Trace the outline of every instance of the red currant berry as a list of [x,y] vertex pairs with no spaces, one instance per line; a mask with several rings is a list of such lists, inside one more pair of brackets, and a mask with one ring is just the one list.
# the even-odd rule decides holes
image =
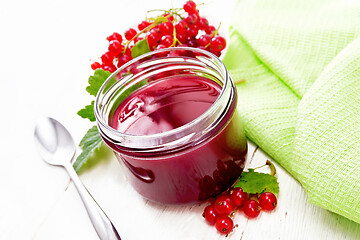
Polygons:
[[223,50],[226,46],[226,41],[224,37],[220,36],[216,36],[211,39],[210,47],[215,51],[218,51],[219,52]]
[[198,25],[199,29],[204,30],[209,26],[209,23],[207,19],[203,17],[201,17],[198,22]]
[[102,63],[106,65],[112,64],[113,63],[114,55],[112,52],[108,52],[104,53],[101,57]]
[[112,73],[112,72],[116,71],[116,67],[112,64],[110,65],[106,65],[102,66],[102,68],[104,71],[108,71]]
[[101,64],[99,62],[95,62],[91,64],[91,66],[92,70],[95,70],[101,67]]
[[192,13],[196,13],[197,12],[196,7],[196,3],[190,0],[186,2],[183,6],[183,8],[185,11],[186,12],[190,14]]
[[215,30],[216,32],[216,28],[214,26],[210,25],[209,25],[204,29],[207,34],[212,34]]
[[166,22],[159,24],[159,30],[161,34],[165,35],[169,35],[173,34],[173,31],[174,27],[172,23],[173,22],[167,21],[169,22]]
[[139,25],[138,23],[138,27],[139,31],[142,31],[143,30],[150,25],[151,25],[151,23],[147,21],[142,21]]
[[230,192],[230,198],[235,207],[239,207],[243,205],[243,204],[248,198],[248,194],[245,192],[243,192],[242,188],[237,188],[239,187],[232,189]]
[[118,40],[116,41],[122,42],[122,37],[119,33],[115,32],[113,34],[107,37],[107,39],[109,42],[114,40]]
[[157,45],[161,44],[160,43],[161,37],[161,33],[160,35],[159,30],[154,28],[155,29],[152,29],[147,37],[148,44],[151,50],[155,49]]
[[162,33],[161,33],[159,28],[157,27],[152,28],[149,32],[149,34],[151,34],[156,35],[158,39],[160,39],[162,35]]
[[133,46],[131,46],[127,48],[124,54],[124,55],[128,55],[131,56],[131,52],[132,54],[131,50]]
[[277,200],[276,196],[272,193],[268,192],[265,192],[261,194],[259,198],[259,203],[262,209],[268,211],[270,211],[276,208],[277,204]]
[[190,38],[192,39],[188,39],[186,42],[186,43],[189,47],[193,47],[194,48],[198,47],[198,44],[196,39]]
[[215,223],[215,226],[218,231],[223,234],[228,234],[233,230],[234,224],[231,218],[227,216],[221,216],[219,217],[218,217]]
[[214,203],[214,207],[216,212],[220,215],[227,215],[231,213],[234,209],[234,207],[232,203],[230,198],[228,196],[224,195],[218,197],[217,198]]
[[165,47],[170,47],[173,43],[173,36],[171,35],[164,35],[166,36],[162,36],[160,42],[162,45],[165,45]]
[[178,22],[175,26],[175,27],[177,34],[182,35],[186,34],[188,27],[189,29],[188,25],[185,20],[182,20]]
[[209,45],[212,38],[210,35],[206,34],[202,35],[198,38],[198,40],[197,41],[199,46],[205,46]]
[[245,202],[243,205],[243,211],[245,215],[249,218],[253,218],[257,217],[260,213],[261,212],[261,208],[258,202],[254,200],[251,199],[246,201]]
[[188,15],[185,19],[185,20],[188,24],[190,27],[197,24],[198,22],[198,18],[197,14],[192,14]]
[[[165,52],[158,52],[160,53],[156,53],[156,57],[163,57],[167,55],[167,53]],[[165,45],[161,44],[159,44],[156,48],[155,50],[159,50],[167,48]]]
[[178,34],[176,35],[177,41],[178,39],[181,43],[185,43],[187,41],[187,37],[186,34]]
[[212,225],[215,224],[216,220],[218,217],[218,215],[215,210],[214,205],[209,205],[204,209],[203,216],[208,223]]
[[117,66],[118,68],[122,66],[124,64],[128,62],[133,59],[131,56],[132,55],[126,54],[124,55],[118,59]]
[[122,44],[117,40],[114,40],[110,41],[109,45],[108,50],[114,54],[115,55],[116,55],[120,54],[123,50],[124,48]]
[[214,54],[215,56],[220,57],[221,56],[221,52],[215,51],[211,49],[210,52]]
[[189,28],[187,32],[187,36],[189,37],[193,37],[197,36],[198,32],[198,29],[196,28]]
[[131,28],[127,30],[124,35],[125,35],[125,38],[129,41],[137,34],[136,30],[132,28]]

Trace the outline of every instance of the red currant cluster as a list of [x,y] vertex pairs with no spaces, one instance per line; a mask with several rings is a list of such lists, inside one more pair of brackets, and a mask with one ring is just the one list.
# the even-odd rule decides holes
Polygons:
[[257,194],[248,196],[250,195],[241,189],[241,188],[237,187],[230,190],[230,191],[218,196],[213,203],[209,205],[204,209],[203,216],[208,223],[215,226],[218,231],[223,234],[228,234],[234,229],[234,224],[232,218],[237,210],[242,210],[245,215],[249,218],[255,218],[260,214],[261,210],[270,211],[274,209],[277,205],[277,199],[275,195],[270,192],[265,192],[259,195],[259,198]]
[[133,28],[128,29],[124,34],[125,40],[120,33],[115,32],[106,38],[109,42],[108,49],[101,57],[101,62],[95,62],[91,64],[91,68],[95,70],[99,68],[112,72],[133,58],[132,49],[139,41],[146,39],[150,51],[171,47],[194,47],[209,51],[220,57],[222,51],[226,46],[226,39],[218,34],[218,29],[208,23],[207,18],[200,16],[195,2],[188,0],[183,6],[183,8],[172,8],[168,10],[164,10],[162,15],[157,17],[144,20],[138,26],[138,31]]

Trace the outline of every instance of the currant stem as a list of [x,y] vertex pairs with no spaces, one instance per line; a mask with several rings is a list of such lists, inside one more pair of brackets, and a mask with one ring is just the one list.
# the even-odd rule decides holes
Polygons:
[[[269,166],[270,168],[270,174],[273,176],[275,176],[276,172],[276,169],[274,164],[269,160],[267,160],[265,164],[257,167],[252,169],[255,169],[253,170],[261,168],[265,166]],[[244,79],[243,81],[245,81]]]
[[273,175],[274,177],[276,173],[276,169],[274,164],[268,160],[266,161],[266,165],[269,165],[272,177]]
[[212,34],[212,36],[216,36],[217,35],[219,30],[221,26],[221,22],[220,22],[218,27]]
[[269,164],[264,163],[266,164],[253,168],[253,170],[254,170],[267,166]]

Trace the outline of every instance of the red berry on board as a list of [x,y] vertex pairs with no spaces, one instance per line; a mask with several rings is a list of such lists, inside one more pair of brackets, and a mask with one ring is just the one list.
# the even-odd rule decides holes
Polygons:
[[139,31],[141,31],[150,25],[151,25],[151,23],[147,21],[142,21],[139,25],[138,23],[138,27]]
[[113,40],[118,40],[116,41],[122,42],[122,37],[119,33],[115,32],[114,33],[107,37],[107,39],[109,42]]
[[215,223],[215,226],[218,231],[223,234],[228,234],[233,230],[234,226],[233,220],[230,217],[226,216],[222,216],[218,217]]
[[121,53],[124,49],[123,45],[117,40],[113,40],[111,41],[110,41],[109,45],[108,50],[114,54],[115,55],[117,55]]
[[222,196],[218,196],[215,201],[214,204],[215,211],[220,215],[227,215],[231,213],[234,210],[234,206],[229,197],[225,195],[220,195]]
[[91,64],[92,71],[93,70],[97,70],[95,69],[101,68],[101,64],[99,62],[95,62]]
[[220,36],[216,36],[211,39],[210,47],[215,51],[218,51],[219,52],[223,50],[226,46],[226,41],[224,37]]
[[259,203],[262,209],[268,211],[270,211],[276,208],[277,204],[277,199],[275,195],[273,193],[269,192],[265,192],[261,194],[259,198]]
[[186,12],[190,14],[192,13],[196,13],[197,11],[196,7],[196,3],[190,0],[186,2],[183,6],[183,8],[185,11]]
[[216,221],[218,217],[218,215],[215,210],[214,205],[209,205],[204,209],[203,216],[208,223],[212,225],[215,224]]
[[230,192],[230,198],[232,202],[235,207],[239,207],[243,205],[244,203],[248,198],[248,194],[241,189],[243,188],[240,188],[236,187],[238,188],[233,188]]
[[261,208],[258,202],[254,200],[251,199],[246,201],[245,202],[243,205],[243,211],[245,215],[249,218],[253,218],[257,217],[260,213],[261,212]]
[[131,28],[127,30],[124,35],[125,35],[125,38],[129,41],[137,34],[136,30],[132,28]]

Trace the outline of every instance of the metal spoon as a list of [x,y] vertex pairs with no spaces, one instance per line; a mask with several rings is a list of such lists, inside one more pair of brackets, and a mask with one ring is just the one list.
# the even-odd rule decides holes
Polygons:
[[56,120],[51,118],[44,118],[39,121],[35,128],[34,137],[35,135],[35,142],[38,148],[40,154],[44,160],[46,162],[50,164],[64,167],[75,185],[87,211],[91,221],[98,235],[101,240],[122,240],[112,223],[81,182],[71,163],[75,153],[75,144],[70,134],[65,127]]

